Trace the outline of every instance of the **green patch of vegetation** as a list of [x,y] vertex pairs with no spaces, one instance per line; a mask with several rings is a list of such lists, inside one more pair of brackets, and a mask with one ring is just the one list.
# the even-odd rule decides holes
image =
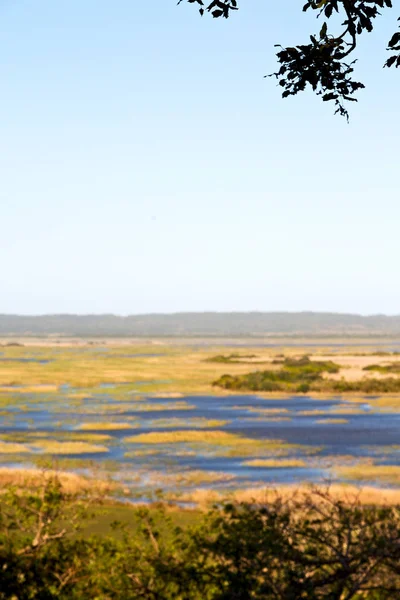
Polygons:
[[[92,536],[116,540],[123,540],[126,531],[132,535],[141,534],[143,527],[143,507],[139,506],[107,502],[100,505],[94,505],[91,511],[90,517],[82,521],[79,537],[87,539]],[[174,509],[162,508],[157,501],[148,511],[153,522],[161,533],[163,539],[173,539],[173,528],[178,527],[187,529],[200,524],[204,515],[199,509]]]
[[269,391],[293,391],[301,393],[307,393],[315,382],[322,380],[322,375],[326,373],[336,373],[340,370],[340,366],[331,361],[312,361],[307,355],[299,359],[286,358],[282,360],[282,365],[281,369],[260,371],[236,376],[228,375],[224,375],[212,384],[231,390]]
[[129,451],[124,453],[124,457],[129,458],[140,458],[148,456],[155,456],[163,454],[163,450],[162,449],[154,448],[139,448],[132,451]]
[[243,354],[234,353],[227,355],[218,355],[210,357],[205,359],[205,362],[209,362],[227,364],[243,363],[244,361],[253,359],[257,358],[257,355],[251,354]]
[[378,364],[367,365],[367,366],[362,369],[365,371],[374,371],[382,373],[396,374],[400,374],[400,362],[394,362],[396,363],[391,363],[386,365]]
[[165,486],[176,489],[180,489],[184,487],[202,486],[209,484],[228,482],[235,480],[235,476],[231,474],[222,472],[197,470],[182,470],[178,473],[169,473],[157,471],[149,474],[148,477],[150,483],[155,483],[158,487]]
[[331,361],[313,361],[305,354],[302,358],[285,358],[283,362],[283,368],[299,375],[299,376],[308,375],[320,375],[324,373],[338,373],[341,367],[337,364]]
[[81,469],[97,471],[98,469],[98,462],[91,459],[74,458],[66,457],[55,457],[51,455],[42,455],[31,457],[31,461],[38,469],[50,469],[56,471],[81,470]]
[[[304,393],[312,392],[327,393],[363,393],[367,394],[394,393],[400,393],[400,378],[389,377],[382,379],[368,378],[360,380],[351,381],[343,378],[339,380],[326,377],[326,375],[338,373],[341,366],[331,361],[318,361],[310,360],[308,356],[299,359],[293,358],[280,359],[273,362],[281,364],[281,368],[254,372],[238,375],[232,375],[226,374],[214,381],[213,385],[234,391],[252,391]],[[378,370],[390,368],[376,365]],[[382,372],[398,372],[394,369]]]
[[317,386],[315,387],[316,391],[326,391],[340,393],[356,393],[358,392],[368,394],[395,393],[400,393],[400,378],[390,378],[378,379],[372,378],[353,381],[348,381],[343,379],[338,381],[324,380],[323,385]]

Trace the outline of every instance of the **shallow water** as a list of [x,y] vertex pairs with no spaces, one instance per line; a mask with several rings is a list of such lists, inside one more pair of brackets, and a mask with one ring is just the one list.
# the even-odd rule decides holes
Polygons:
[[[127,479],[133,489],[148,484],[152,472],[156,480],[161,469],[163,476],[197,471],[233,476],[232,480],[211,483],[212,487],[243,487],[272,483],[276,484],[309,481],[318,482],[338,479],[326,459],[344,456],[355,461],[373,456],[381,457],[381,464],[400,464],[400,449],[386,449],[391,445],[400,444],[400,414],[374,411],[374,397],[366,398],[365,403],[356,405],[344,402],[342,398],[323,400],[304,396],[279,399],[267,399],[254,395],[216,396],[187,396],[174,399],[167,397],[147,397],[130,389],[113,397],[113,385],[103,383],[88,396],[81,398],[69,397],[75,390],[67,385],[60,386],[59,391],[50,395],[44,392],[27,393],[17,387],[8,393],[14,402],[3,407],[0,416],[0,440],[9,441],[9,434],[21,434],[24,444],[36,442],[38,433],[44,439],[62,440],[67,433],[106,434],[111,436],[109,440],[97,442],[108,447],[108,453],[83,453],[73,458],[93,461],[103,469],[110,460],[116,462],[123,480]],[[228,422],[213,428],[256,440],[282,440],[285,451],[281,453],[278,448],[263,454],[263,458],[303,459],[305,467],[253,467],[243,463],[259,456],[257,452],[240,455],[240,450],[233,447],[231,453],[209,441],[209,429],[203,429],[202,443],[137,444],[126,442],[125,438],[145,433],[196,429],[192,419],[216,419]],[[127,429],[106,429],[95,424],[122,423],[130,425]],[[160,420],[181,419],[175,427],[157,426]],[[18,462],[13,455],[1,454],[2,463]],[[81,423],[91,424],[94,428],[87,431],[79,430]],[[359,410],[360,414],[345,414],[348,406]],[[328,423],[331,418],[346,419],[347,423]],[[32,462],[32,456],[28,454],[22,457],[25,464]],[[169,479],[163,487],[173,489],[173,484]],[[297,444],[295,448],[286,449],[285,444]],[[314,414],[301,414],[305,411],[319,411]],[[197,488],[203,485],[201,479],[195,483]],[[30,432],[35,432],[36,438],[30,438]],[[384,455],[379,450],[386,447]],[[187,485],[180,483],[181,490]],[[135,454],[126,457],[127,452]]]

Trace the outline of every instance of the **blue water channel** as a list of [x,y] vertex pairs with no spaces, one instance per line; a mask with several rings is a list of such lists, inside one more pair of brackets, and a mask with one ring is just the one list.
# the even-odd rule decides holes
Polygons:
[[[131,423],[131,429],[105,431],[101,428],[89,430],[91,434],[110,434],[111,438],[107,445],[109,451],[105,454],[81,454],[78,458],[89,459],[100,464],[105,461],[114,461],[120,465],[121,471],[166,470],[174,471],[195,469],[234,475],[241,484],[268,483],[290,483],[304,481],[320,482],[331,478],[332,474],[323,463],[324,458],[344,456],[357,459],[380,455],[385,464],[400,465],[400,413],[375,411],[376,397],[365,397],[365,404],[345,403],[342,398],[324,400],[303,396],[288,397],[284,399],[268,399],[253,395],[213,396],[200,395],[175,398],[166,398],[140,396],[140,385],[135,393],[136,398],[113,398],[112,386],[105,385],[93,395],[73,400],[68,395],[73,389],[63,385],[56,397],[50,398],[44,393],[28,394],[19,389],[12,393],[17,402],[6,406],[0,415],[0,441],[2,434],[35,432],[62,441],[65,433],[77,431],[82,423],[117,422]],[[300,468],[292,467],[272,468],[254,467],[244,464],[256,456],[220,456],[206,445],[186,452],[183,444],[163,444],[150,447],[159,453],[142,456],[125,456],[135,450],[149,450],[149,445],[127,443],[124,438],[146,433],[190,429],[197,429],[190,421],[197,418],[222,420],[227,422],[216,429],[258,440],[278,440],[300,446],[290,453],[290,458],[303,459],[307,466]],[[181,419],[176,427],[156,426],[161,419]],[[348,414],[348,408],[358,409],[360,414]],[[329,419],[347,419],[342,423],[330,423]],[[208,442],[209,430],[203,429],[204,441]],[[301,414],[306,411],[319,411],[314,414]],[[393,445],[392,451],[386,450]]]

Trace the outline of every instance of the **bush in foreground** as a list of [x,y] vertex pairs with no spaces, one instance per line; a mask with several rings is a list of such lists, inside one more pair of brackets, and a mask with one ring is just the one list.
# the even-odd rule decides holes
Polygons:
[[304,496],[287,500],[277,496],[267,504],[250,503],[224,504],[203,515],[195,525],[186,528],[176,527],[165,508],[131,509],[137,525],[133,528],[115,525],[115,536],[86,537],[76,529],[89,518],[90,499],[64,493],[57,479],[53,477],[44,482],[41,490],[33,491],[9,488],[1,497],[0,530],[0,598],[10,600],[99,599],[190,600],[379,600],[400,598],[400,507],[362,506],[358,501],[344,502],[324,491],[315,490]]

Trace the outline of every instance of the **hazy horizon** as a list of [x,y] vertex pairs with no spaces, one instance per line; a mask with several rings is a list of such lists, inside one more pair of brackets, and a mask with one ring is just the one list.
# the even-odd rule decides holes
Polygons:
[[245,315],[252,314],[273,315],[271,314],[290,315],[332,315],[362,317],[400,317],[400,312],[391,314],[387,313],[362,313],[352,312],[330,311],[306,310],[297,311],[269,310],[252,310],[251,309],[242,311],[236,310],[225,311],[211,310],[200,310],[192,311],[188,310],[174,311],[163,311],[151,312],[129,313],[103,312],[89,312],[85,313],[59,312],[37,313],[22,313],[0,312],[0,317],[39,317],[62,316],[69,316],[86,317],[93,316],[97,317],[102,316],[108,316],[125,318],[128,317],[149,316],[178,315],[205,314],[222,315],[241,314]]
[[144,314],[123,316],[110,314],[94,315],[77,315],[59,314],[35,316],[11,315],[0,315],[0,336],[36,336],[117,336],[127,337],[131,336],[170,337],[195,336],[220,337],[268,337],[276,335],[296,336],[301,335],[309,336],[328,335],[345,337],[352,336],[400,336],[400,316],[371,315],[366,316],[347,314],[303,312],[299,313],[281,312],[188,312],[184,313]]

